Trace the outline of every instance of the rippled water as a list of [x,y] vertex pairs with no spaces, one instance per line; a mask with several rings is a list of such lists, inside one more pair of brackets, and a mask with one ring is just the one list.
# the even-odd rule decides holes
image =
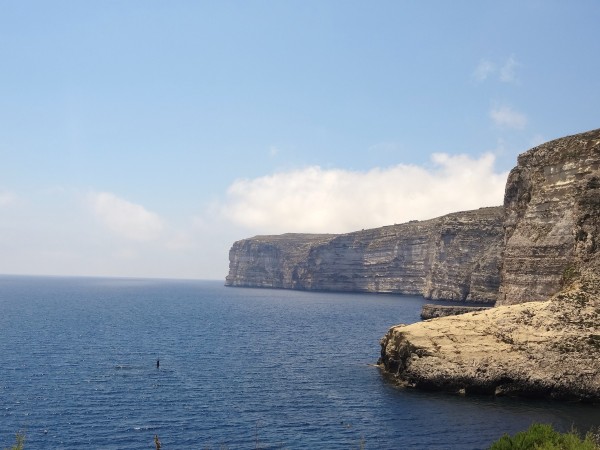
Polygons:
[[372,364],[378,359],[380,338],[392,324],[417,321],[423,300],[415,297],[297,292],[293,291],[225,288],[221,282],[21,277],[0,276],[0,449],[12,444],[17,430],[27,430],[27,449],[152,449],[154,435],[158,433],[164,449],[241,448],[302,448],[349,449],[364,446],[369,449],[415,448],[444,449],[482,449],[505,432],[514,433],[537,421],[552,423],[563,430],[575,425],[581,429],[600,424],[600,410],[597,406],[483,397],[461,397],[402,390],[392,386]]

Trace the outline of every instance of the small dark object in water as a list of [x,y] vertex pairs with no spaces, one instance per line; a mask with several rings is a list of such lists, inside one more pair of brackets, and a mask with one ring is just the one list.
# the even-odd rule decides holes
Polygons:
[[160,362],[159,359],[157,359],[156,364],[156,365],[157,370],[160,366]]
[[[158,435],[155,435],[154,439],[155,447],[156,445],[156,450],[160,450],[161,448],[161,444]],[[157,359],[157,363],[158,365],[158,361]]]

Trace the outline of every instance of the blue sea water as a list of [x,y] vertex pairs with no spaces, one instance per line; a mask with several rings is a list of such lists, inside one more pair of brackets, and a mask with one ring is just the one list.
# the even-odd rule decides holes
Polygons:
[[17,430],[26,430],[26,449],[153,449],[153,435],[159,435],[164,450],[216,448],[243,449],[356,449],[482,449],[506,432],[512,433],[525,429],[532,421],[550,423],[565,431],[574,425],[583,430],[600,424],[600,407],[584,404],[483,397],[463,397],[395,388],[373,365],[379,356],[379,340],[392,324],[416,322],[424,300],[416,297],[306,292],[224,287],[221,282],[0,276],[0,449],[12,445]]

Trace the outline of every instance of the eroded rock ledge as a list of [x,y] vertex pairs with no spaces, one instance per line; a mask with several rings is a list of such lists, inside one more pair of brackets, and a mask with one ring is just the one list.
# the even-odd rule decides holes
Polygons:
[[425,304],[422,308],[421,315],[421,319],[425,320],[442,317],[465,314],[466,313],[478,311],[483,311],[489,309],[489,307],[463,306],[447,305],[443,305]]
[[442,390],[459,393],[535,396],[588,401],[600,401],[600,279],[594,270],[589,270],[571,288],[544,302],[533,302],[493,308],[485,311],[431,320],[406,326],[400,325],[391,328],[381,341],[381,357],[379,363],[399,384],[429,390]]

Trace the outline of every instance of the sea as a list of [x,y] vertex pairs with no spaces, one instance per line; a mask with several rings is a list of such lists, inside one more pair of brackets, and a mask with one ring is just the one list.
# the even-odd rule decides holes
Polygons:
[[582,431],[600,425],[600,405],[535,400],[452,395],[398,388],[375,366],[380,352],[379,340],[393,324],[417,322],[424,299],[410,296],[313,292],[225,287],[222,281],[206,281],[0,276],[0,449],[15,445],[15,432],[25,432],[25,449],[155,449],[155,435],[165,449],[484,449],[501,436],[524,430],[533,422],[550,423],[563,432],[574,427]]

